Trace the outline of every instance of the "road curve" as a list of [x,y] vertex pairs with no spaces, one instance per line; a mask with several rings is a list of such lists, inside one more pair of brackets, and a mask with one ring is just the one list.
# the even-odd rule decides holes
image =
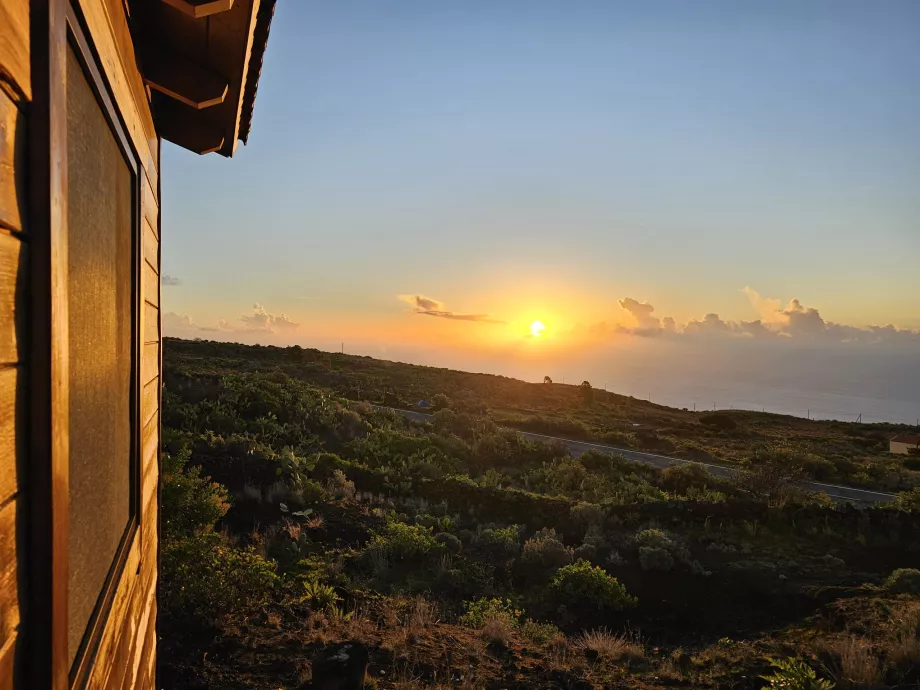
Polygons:
[[[577,456],[590,450],[619,454],[631,460],[646,463],[660,469],[679,464],[698,464],[717,477],[730,477],[736,469],[724,466],[702,463],[628,449],[593,443],[561,438],[512,429],[523,437],[544,443],[557,442],[564,444],[572,455]],[[806,490],[824,493],[836,501],[848,501],[871,504],[891,501],[896,497],[892,494],[856,488],[815,482],[802,482],[801,486]],[[389,409],[411,420],[422,422],[430,422],[433,415],[408,410],[375,406],[379,409]]]

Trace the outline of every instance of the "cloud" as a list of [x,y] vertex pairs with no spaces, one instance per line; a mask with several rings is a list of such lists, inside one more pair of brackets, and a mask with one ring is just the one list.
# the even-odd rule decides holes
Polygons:
[[191,337],[199,336],[203,333],[268,334],[292,334],[296,332],[300,325],[283,314],[279,315],[270,315],[260,303],[254,303],[253,308],[253,314],[242,315],[237,323],[232,323],[226,320],[219,320],[213,325],[204,325],[196,323],[190,315],[173,312],[164,313],[162,322],[164,334],[168,336]]
[[167,287],[178,286],[182,284],[181,280],[179,278],[165,274],[161,276],[160,282],[162,286]]
[[174,312],[167,312],[162,315],[162,325],[164,332],[168,335],[175,333],[193,331],[199,328],[188,314],[181,314]]
[[243,323],[243,329],[249,331],[256,331],[269,333],[284,332],[292,332],[298,330],[299,324],[291,320],[283,314],[277,316],[269,314],[261,304],[257,302],[253,304],[254,313],[251,315],[243,315],[239,318]]
[[416,294],[412,295],[399,295],[397,298],[413,307],[412,313],[434,317],[456,320],[491,323],[503,323],[494,319],[489,314],[467,313],[457,312],[446,310],[444,303],[438,300],[421,295]]
[[620,330],[641,337],[654,337],[666,332],[674,332],[676,325],[673,319],[667,316],[663,322],[654,313],[654,307],[646,302],[642,302],[630,297],[626,297],[618,301],[621,308],[629,314],[634,322],[632,327],[621,327]]
[[746,287],[742,290],[760,317],[753,321],[725,321],[717,313],[708,313],[701,319],[692,319],[681,327],[670,317],[658,318],[652,305],[629,297],[619,300],[620,307],[628,313],[636,325],[619,327],[619,332],[642,337],[665,335],[680,337],[722,337],[761,340],[785,340],[803,342],[879,344],[883,343],[920,344],[920,331],[899,329],[892,325],[858,327],[834,323],[824,319],[817,308],[807,306],[793,297],[783,309],[781,300],[763,297],[752,288]]
[[692,320],[686,324],[683,330],[683,334],[698,334],[702,335],[713,334],[717,334],[721,335],[733,332],[733,327],[728,323],[724,321],[715,313],[707,313],[702,320]]

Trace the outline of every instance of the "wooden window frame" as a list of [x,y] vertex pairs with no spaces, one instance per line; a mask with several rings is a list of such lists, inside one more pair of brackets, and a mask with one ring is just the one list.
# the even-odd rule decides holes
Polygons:
[[[29,649],[28,687],[66,690],[85,687],[91,675],[119,583],[126,574],[125,568],[132,545],[141,546],[141,379],[143,294],[141,290],[142,248],[141,186],[144,172],[92,38],[76,0],[31,0],[32,31],[33,107],[30,134],[30,171],[33,242],[30,303],[32,368],[30,374],[31,555],[27,568],[31,582],[26,636]],[[133,177],[132,194],[131,341],[129,515],[117,549],[72,666],[68,649],[69,507],[69,421],[68,258],[67,111],[66,88],[67,53],[72,49]]]

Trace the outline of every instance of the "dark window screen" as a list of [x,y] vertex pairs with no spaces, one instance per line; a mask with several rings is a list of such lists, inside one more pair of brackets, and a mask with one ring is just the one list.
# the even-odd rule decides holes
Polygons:
[[69,658],[72,665],[129,523],[132,471],[132,301],[133,253],[133,175],[73,50],[69,48],[66,68],[68,183],[68,287],[70,444],[69,567]]

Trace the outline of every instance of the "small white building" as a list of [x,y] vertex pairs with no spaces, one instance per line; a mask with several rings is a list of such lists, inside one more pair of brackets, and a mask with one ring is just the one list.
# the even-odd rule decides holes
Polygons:
[[894,454],[900,454],[907,455],[910,449],[920,449],[920,435],[900,434],[890,440],[890,452]]

